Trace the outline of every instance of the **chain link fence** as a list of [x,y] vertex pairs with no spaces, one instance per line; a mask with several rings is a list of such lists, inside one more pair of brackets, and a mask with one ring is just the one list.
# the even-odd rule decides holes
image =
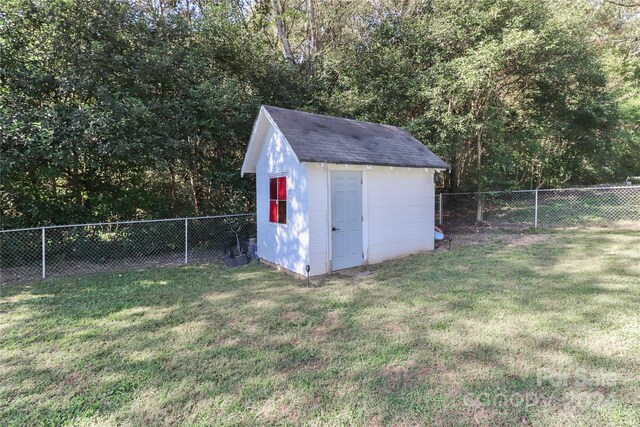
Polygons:
[[[255,214],[244,214],[173,219],[117,222],[43,227],[0,231],[0,284],[85,273],[129,270],[155,266],[176,265],[190,263],[225,262],[225,250],[256,236]],[[436,196],[436,223],[450,227],[487,223],[494,226],[555,227],[583,225],[640,224],[640,186],[604,187],[471,193],[441,193]]]
[[224,262],[226,249],[236,247],[238,241],[245,242],[256,235],[255,214],[239,214],[234,215],[199,217],[176,219],[118,222],[55,226],[0,231],[0,284],[85,273],[129,270],[149,267],[208,262]]
[[470,193],[441,193],[436,198],[436,223],[448,226],[460,226],[484,223],[496,226],[554,227],[577,226],[640,224],[640,186],[621,186],[619,187],[598,187],[563,189],[520,190],[514,191]]

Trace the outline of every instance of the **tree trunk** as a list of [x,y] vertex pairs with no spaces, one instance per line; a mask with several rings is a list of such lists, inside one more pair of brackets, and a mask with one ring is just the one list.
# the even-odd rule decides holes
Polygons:
[[283,52],[285,56],[289,63],[294,64],[293,56],[284,23],[282,19],[282,16],[284,12],[284,4],[279,0],[271,0],[271,3],[275,20],[278,36],[282,42],[283,48]]
[[170,164],[168,167],[171,177],[171,195],[173,203],[173,207],[174,209],[178,206],[177,187],[176,173],[174,169]]
[[192,173],[190,171],[189,173],[189,177],[193,200],[194,210],[196,216],[200,215],[200,206],[198,198],[198,192],[196,188],[195,181]]
[[319,46],[318,47],[317,31],[316,8],[316,0],[307,0],[307,8],[309,16],[309,57],[311,69],[311,75],[314,76],[315,74],[315,58],[318,52]]

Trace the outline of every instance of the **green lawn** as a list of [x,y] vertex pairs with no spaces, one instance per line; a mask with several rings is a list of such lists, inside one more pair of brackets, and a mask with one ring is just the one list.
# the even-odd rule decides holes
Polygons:
[[370,267],[373,274],[365,278],[334,276],[307,284],[260,266],[230,270],[216,265],[190,266],[117,274],[103,274],[0,287],[0,425],[202,425],[219,424],[482,425],[640,425],[640,232],[603,229],[512,235],[496,232],[482,237],[482,244],[459,244],[453,251],[422,254]]

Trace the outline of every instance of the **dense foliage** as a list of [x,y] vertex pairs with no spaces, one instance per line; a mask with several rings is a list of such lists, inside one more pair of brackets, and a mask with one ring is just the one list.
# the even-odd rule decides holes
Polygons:
[[283,0],[197,2],[90,0],[4,0],[0,5],[0,141],[2,153],[0,199],[3,227],[103,220],[209,214],[253,210],[252,180],[238,174],[255,115],[263,103],[405,126],[454,166],[446,185],[451,189],[520,188],[619,181],[630,175],[640,175],[640,7],[592,1],[469,0],[303,1],[294,4]]

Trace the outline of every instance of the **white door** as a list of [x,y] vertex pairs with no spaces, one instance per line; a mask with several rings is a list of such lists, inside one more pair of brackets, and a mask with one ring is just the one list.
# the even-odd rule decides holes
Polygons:
[[332,270],[338,270],[363,265],[362,215],[362,177],[361,172],[347,171],[331,171],[331,225],[332,247]]

